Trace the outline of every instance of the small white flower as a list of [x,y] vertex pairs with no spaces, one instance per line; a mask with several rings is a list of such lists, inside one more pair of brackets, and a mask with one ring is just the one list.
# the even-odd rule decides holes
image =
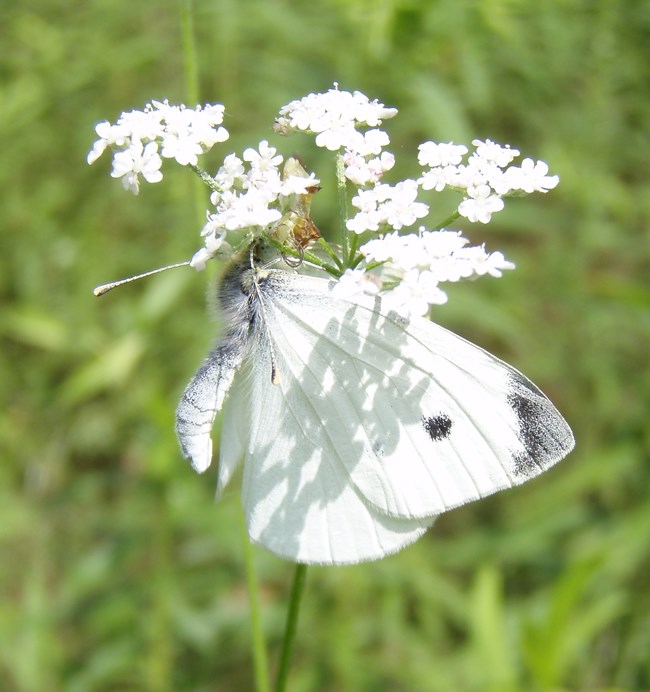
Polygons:
[[126,145],[130,138],[130,130],[124,126],[118,125],[112,125],[107,121],[102,121],[95,126],[95,132],[99,135],[99,139],[93,144],[93,147],[87,156],[88,165],[94,163],[105,150],[108,146],[122,147]]
[[468,148],[464,145],[456,145],[451,142],[447,143],[437,143],[429,141],[420,144],[418,148],[419,152],[418,156],[418,160],[421,166],[428,166],[432,168],[443,166],[455,166],[461,163],[463,156],[468,153]]
[[277,198],[266,189],[251,188],[244,194],[237,194],[230,196],[226,199],[224,194],[225,205],[223,209],[218,209],[216,215],[219,225],[230,231],[248,228],[254,226],[265,227],[279,220],[282,215],[278,209],[269,207]]
[[377,295],[381,288],[381,282],[377,277],[360,269],[352,269],[348,268],[334,286],[333,293],[340,298],[349,298],[360,295]]
[[476,263],[474,269],[475,273],[479,276],[489,274],[496,278],[502,277],[504,270],[510,270],[515,268],[515,264],[505,259],[503,252],[497,251],[490,254],[485,253]]
[[423,247],[427,257],[434,259],[448,257],[461,250],[469,241],[458,231],[449,231],[445,230],[433,231],[425,231],[422,227],[419,230]]
[[514,167],[507,168],[506,174],[510,179],[512,185],[511,189],[520,189],[527,193],[531,193],[536,191],[545,192],[556,187],[559,182],[559,176],[555,175],[548,176],[549,167],[547,163],[543,161],[535,161],[529,158],[527,158],[522,161],[520,168]]
[[413,225],[417,220],[426,216],[429,211],[428,205],[416,201],[418,190],[418,186],[415,180],[406,179],[400,182],[393,188],[394,192],[391,200],[386,202],[382,209],[387,224],[396,230]]
[[281,181],[280,195],[286,197],[297,194],[305,194],[309,192],[308,188],[318,187],[320,180],[311,172],[307,177],[305,177],[298,175],[291,175],[285,178]]
[[247,148],[243,154],[243,159],[249,162],[252,169],[264,173],[270,170],[276,170],[283,160],[282,155],[276,155],[276,148],[270,146],[267,140],[262,140],[258,146],[258,150],[251,148]]
[[[222,124],[225,110],[225,106],[221,104],[207,104],[202,107],[202,112],[205,119],[211,126]],[[201,109],[197,105],[197,111]]]
[[458,213],[473,222],[489,223],[492,214],[503,209],[504,203],[501,197],[493,194],[491,188],[487,185],[480,185],[473,188],[469,187],[468,192],[471,196],[461,202],[458,208]]
[[447,295],[439,287],[435,276],[429,271],[421,271],[414,269],[407,272],[399,284],[393,289],[386,293],[386,301],[390,307],[400,314],[408,318],[415,316],[425,316],[429,311],[431,304],[444,304],[447,300]]
[[355,120],[361,124],[365,124],[371,127],[377,127],[384,120],[394,117],[398,112],[396,108],[386,107],[376,100],[371,101],[361,92],[355,91],[353,95],[355,104],[354,113]]
[[447,185],[448,177],[445,168],[435,168],[424,172],[417,182],[421,186],[423,190],[433,190],[440,192],[444,190]]
[[[222,190],[228,190],[238,185],[242,184],[246,177],[243,161],[233,153],[225,157],[223,164],[219,169],[215,177],[215,181]],[[214,205],[218,202],[212,201]]]
[[136,110],[122,113],[117,122],[118,126],[122,127],[129,132],[129,139],[132,141],[138,140],[145,141],[154,141],[162,137],[164,130],[159,113],[147,107],[144,111]]
[[276,122],[275,131],[285,135],[293,130],[310,131],[317,134],[316,144],[329,150],[336,151],[342,148],[348,148],[352,151],[357,151],[358,133],[355,129],[359,126],[377,127],[384,119],[392,117],[397,113],[396,109],[388,108],[377,101],[370,101],[361,91],[352,93],[335,88],[320,94],[311,93],[299,100],[293,101],[280,109],[280,116]]
[[471,142],[476,148],[476,155],[484,160],[492,162],[501,168],[505,168],[510,162],[521,153],[517,150],[512,148],[508,145],[502,146],[488,139],[484,141],[476,139]]
[[181,165],[196,165],[198,162],[198,156],[203,153],[203,149],[200,143],[193,138],[190,132],[185,132],[181,133],[167,133],[163,139],[163,144],[161,154],[164,158],[173,158]]
[[372,129],[362,134],[358,140],[354,148],[348,147],[349,150],[360,154],[365,157],[371,155],[377,156],[381,154],[383,147],[389,145],[390,139],[385,131],[378,129]]
[[[462,236],[460,232],[443,230],[435,231],[426,231],[421,227],[417,234],[400,235],[396,232],[367,242],[360,249],[367,263],[382,262],[381,269],[386,281],[402,281],[408,276],[414,281],[413,270],[431,275],[426,278],[418,278],[418,282],[423,281],[431,282],[456,281],[474,276],[481,276],[487,273],[493,276],[500,276],[503,270],[515,267],[498,252],[488,255],[483,246],[473,247],[466,247],[468,240]],[[441,296],[437,291],[433,293],[439,300]]]
[[361,234],[367,231],[378,231],[382,220],[382,215],[375,210],[371,211],[361,211],[346,222],[346,228],[354,233]]
[[115,153],[111,176],[117,178],[121,176],[124,188],[137,195],[139,191],[139,174],[147,181],[151,183],[159,182],[163,178],[160,168],[163,162],[157,152],[157,144],[153,141],[144,146],[141,141],[135,140],[127,150]]
[[226,233],[221,229],[215,229],[209,220],[201,233],[204,238],[205,245],[198,251],[194,255],[190,261],[190,266],[199,272],[205,268],[206,262],[216,255],[220,249],[226,245],[225,241]]
[[365,256],[367,261],[374,262],[390,262],[390,268],[397,273],[402,274],[418,266],[423,258],[423,249],[421,236],[414,234],[401,235],[397,232],[387,234],[382,238],[373,239],[367,242],[360,248],[360,252]]
[[352,204],[360,210],[359,214],[347,221],[347,229],[360,234],[366,230],[378,230],[380,224],[385,224],[397,230],[413,225],[418,219],[428,215],[428,205],[415,201],[418,193],[418,186],[415,180],[407,179],[394,186],[379,184],[369,190],[361,190],[352,200]]
[[337,151],[342,148],[355,148],[359,133],[354,128],[353,123],[345,122],[339,122],[319,132],[315,141],[316,145],[320,147],[326,148],[330,151]]
[[363,186],[369,184],[378,182],[386,171],[390,170],[394,166],[395,160],[394,156],[389,152],[384,152],[378,157],[367,159],[363,156],[349,152],[343,155],[343,162],[345,166],[345,175],[350,181],[359,186]]

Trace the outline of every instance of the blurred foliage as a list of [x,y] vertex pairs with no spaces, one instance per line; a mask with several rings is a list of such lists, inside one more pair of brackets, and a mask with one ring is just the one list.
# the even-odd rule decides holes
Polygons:
[[[650,690],[650,479],[648,339],[650,332],[648,149],[650,114],[650,3],[603,0],[383,0],[194,0],[202,101],[225,102],[232,139],[213,158],[273,136],[269,127],[280,105],[337,81],[401,109],[387,125],[402,174],[414,171],[416,143],[490,137],[550,162],[562,185],[550,194],[512,201],[490,227],[467,229],[472,239],[503,250],[519,267],[501,281],[454,287],[449,305],[436,311],[439,320],[518,366],[548,392],[574,427],[578,447],[569,459],[534,483],[446,514],[419,543],[381,562],[345,568],[314,568],[309,571],[291,690],[482,690]],[[205,277],[181,269],[95,300],[90,289],[96,284],[189,257],[197,247],[199,222],[189,175],[168,166],[165,181],[132,197],[107,175],[108,160],[85,166],[96,123],[156,98],[185,99],[179,4],[94,0],[66,5],[50,0],[27,0],[0,6],[1,255],[0,370],[0,688],[8,690],[246,690],[253,682],[237,488],[214,506],[214,473],[198,478],[179,458],[172,419],[180,392],[208,348],[214,330],[204,311]],[[269,651],[278,651],[293,566],[257,549]],[[335,220],[334,186],[328,177],[314,207],[316,222],[325,229]],[[327,153],[301,149],[309,167],[321,172],[331,163]],[[278,142],[288,155],[295,141]]]

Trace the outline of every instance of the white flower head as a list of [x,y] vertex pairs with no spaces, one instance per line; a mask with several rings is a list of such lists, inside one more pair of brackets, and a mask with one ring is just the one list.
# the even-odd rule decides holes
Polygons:
[[[214,178],[216,184],[222,190],[228,190],[234,187],[242,186],[246,178],[245,170],[243,161],[233,153],[225,157],[224,161]],[[219,193],[212,192],[212,203],[216,205],[217,201],[213,198],[219,195]]]
[[458,213],[473,222],[480,222],[485,224],[489,222],[493,213],[500,211],[504,208],[504,204],[503,199],[499,196],[494,194],[489,185],[484,184],[468,188],[468,197],[461,202],[458,208]]
[[[219,104],[198,106],[194,109],[169,104],[167,101],[152,101],[142,109],[122,113],[114,126],[105,121],[95,126],[98,137],[87,157],[88,164],[93,164],[108,147],[114,150],[113,177],[121,177],[125,187],[136,194],[139,189],[139,175],[150,184],[162,180],[159,162],[160,157],[174,159],[181,165],[196,165],[199,156],[207,151],[215,144],[226,140],[229,136],[227,130],[219,125],[223,119],[224,107]],[[151,159],[146,162],[142,161],[140,151]],[[154,149],[157,158],[152,157]]]
[[342,298],[349,298],[360,295],[378,295],[381,289],[381,280],[375,275],[360,269],[354,269],[348,268],[334,285],[333,291],[336,296]]
[[504,270],[515,268],[513,264],[506,260],[501,252],[488,254],[483,246],[467,247],[468,241],[460,232],[444,230],[428,231],[421,227],[416,234],[401,235],[396,232],[369,241],[360,247],[360,252],[364,255],[366,266],[381,263],[378,269],[374,270],[385,283],[384,293],[393,308],[406,316],[427,314],[428,306],[445,302],[447,296],[438,284],[445,282],[454,282],[487,274],[499,278]]
[[381,183],[368,190],[361,190],[352,200],[353,206],[360,210],[358,214],[347,221],[347,229],[359,234],[365,231],[378,231],[379,227],[385,225],[396,230],[413,225],[419,219],[427,215],[429,211],[428,205],[417,201],[418,189],[418,181],[406,179],[393,186]]
[[365,125],[371,127],[376,127],[385,119],[393,117],[398,111],[393,108],[387,108],[376,100],[372,101],[358,90],[353,93],[335,88],[323,93],[311,93],[301,99],[293,101],[280,109],[277,130],[284,132],[295,130],[309,131],[318,133],[347,126]]
[[504,176],[510,186],[510,190],[521,190],[527,193],[531,193],[536,191],[545,192],[556,187],[559,182],[559,177],[556,175],[548,175],[549,167],[547,163],[543,161],[535,161],[529,158],[525,158],[522,162],[520,167],[509,167],[505,172]]
[[489,139],[485,140],[474,139],[472,143],[476,148],[475,152],[477,156],[486,161],[494,163],[501,168],[505,168],[510,162],[521,153],[517,150],[511,148],[509,144],[504,146],[494,142]]
[[136,140],[126,149],[115,154],[111,176],[117,178],[121,178],[125,189],[137,195],[139,191],[139,176],[143,177],[146,181],[152,183],[158,182],[163,178],[160,169],[162,162],[157,150],[156,142],[150,142],[144,147],[141,141]]
[[407,318],[424,316],[430,311],[430,305],[447,303],[447,295],[438,285],[436,277],[429,271],[420,271],[416,269],[410,269],[404,276],[397,286],[386,294],[386,301],[390,308]]
[[201,234],[204,238],[204,246],[196,252],[190,261],[190,266],[198,271],[202,271],[205,267],[206,263],[224,249],[228,247],[226,240],[226,231],[215,225],[213,217],[209,216],[207,222],[201,232]]
[[243,159],[250,163],[251,169],[263,174],[271,170],[276,171],[283,160],[282,155],[276,154],[277,149],[269,145],[268,140],[263,140],[258,144],[258,149],[248,148],[243,152]]
[[419,145],[418,150],[418,160],[421,166],[427,166],[431,168],[450,166],[455,166],[460,164],[468,149],[465,145],[456,145],[451,142],[447,143],[437,143],[429,141]]

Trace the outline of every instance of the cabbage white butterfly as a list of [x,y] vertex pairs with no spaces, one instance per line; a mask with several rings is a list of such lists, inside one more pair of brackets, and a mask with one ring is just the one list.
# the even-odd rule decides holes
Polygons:
[[343,564],[376,559],[401,549],[421,536],[441,512],[533,478],[567,455],[575,445],[571,430],[556,408],[532,382],[506,363],[425,318],[404,319],[389,311],[380,298],[368,296],[342,297],[334,290],[336,282],[258,264],[252,260],[233,264],[223,278],[218,295],[226,329],[186,389],[177,410],[176,428],[182,451],[199,473],[205,471],[212,459],[211,429],[217,413],[224,409],[218,468],[219,495],[243,458],[243,502],[250,538],[278,555],[302,563]]

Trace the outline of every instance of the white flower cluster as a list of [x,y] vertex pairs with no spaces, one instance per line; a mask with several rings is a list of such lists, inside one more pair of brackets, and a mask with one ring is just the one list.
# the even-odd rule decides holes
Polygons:
[[[344,221],[347,231],[356,236],[371,232],[376,237],[360,247],[360,254],[340,258],[348,267],[340,278],[337,290],[343,293],[383,293],[394,309],[405,315],[425,315],[431,306],[448,300],[439,284],[487,274],[498,276],[515,266],[499,252],[488,253],[483,246],[471,247],[460,233],[448,230],[428,231],[421,226],[417,233],[399,235],[428,216],[431,207],[417,198],[424,191],[454,189],[463,195],[452,217],[462,216],[473,222],[489,223],[492,214],[504,208],[504,196],[550,190],[559,183],[545,162],[525,158],[520,166],[511,165],[520,151],[488,140],[473,140],[473,148],[452,143],[425,142],[419,146],[418,161],[423,170],[420,178],[403,180],[392,185],[380,181],[395,162],[393,154],[383,149],[389,144],[389,136],[379,128],[383,120],[394,117],[398,111],[357,92],[342,91],[336,86],[324,93],[312,93],[281,108],[274,130],[285,135],[298,131],[314,133],[316,144],[338,154],[339,169],[356,190],[351,202],[357,213]],[[320,184],[314,174],[308,174],[296,160],[281,173],[282,156],[266,141],[245,150],[241,158],[234,154],[227,155],[214,178],[195,168],[213,191],[207,221],[202,230],[204,245],[189,262],[198,271],[215,255],[225,256],[267,234],[279,243],[294,244],[304,252],[319,232],[309,218],[311,198]],[[91,164],[109,147],[114,150],[112,177],[120,177],[127,190],[138,193],[140,177],[150,183],[162,180],[161,158],[174,158],[179,164],[196,166],[198,156],[229,137],[222,125],[224,106],[217,104],[191,109],[154,101],[143,110],[124,113],[114,125],[104,121],[95,127],[99,136],[87,158]],[[319,259],[312,254],[309,260],[318,265]]]
[[352,204],[360,210],[355,216],[347,221],[346,226],[348,230],[361,234],[367,231],[378,231],[388,227],[397,230],[414,225],[417,220],[428,215],[429,211],[428,205],[417,201],[418,189],[418,183],[414,180],[407,179],[392,186],[385,184],[376,184],[372,189],[362,190],[352,199]]
[[502,146],[489,140],[472,140],[475,150],[463,164],[463,158],[468,152],[467,146],[450,143],[426,142],[420,145],[418,158],[420,165],[427,167],[418,181],[424,190],[442,191],[447,186],[464,192],[465,196],[458,208],[459,214],[473,222],[489,223],[492,214],[503,209],[503,195],[537,191],[545,192],[555,187],[559,181],[558,176],[548,176],[548,165],[544,162],[525,159],[520,167],[508,165],[521,153],[508,145]]
[[[446,143],[425,142],[419,146],[419,162],[425,169],[419,180],[405,180],[393,187],[374,181],[374,186],[363,189],[352,199],[352,204],[359,210],[355,216],[347,221],[347,229],[358,234],[368,231],[383,232],[412,226],[428,214],[428,205],[417,201],[419,189],[441,191],[447,187],[463,192],[464,196],[458,207],[458,214],[474,222],[488,223],[494,213],[504,208],[503,195],[540,191],[545,192],[557,185],[559,180],[558,176],[548,176],[548,165],[544,162],[525,159],[520,167],[508,166],[514,158],[519,155],[519,151],[489,141],[474,140],[475,151],[463,162],[469,150],[466,146]],[[360,181],[352,180],[363,187],[370,181],[362,176]],[[391,155],[383,151],[382,156]]]
[[365,264],[376,267],[368,271],[363,269],[347,269],[336,289],[339,295],[353,295],[359,293],[376,295],[382,287],[389,287],[384,296],[390,308],[407,317],[428,314],[431,305],[446,303],[447,295],[438,285],[443,282],[452,282],[488,274],[495,277],[501,277],[504,270],[513,269],[515,265],[507,260],[501,252],[488,253],[483,246],[467,246],[469,240],[456,231],[427,231],[421,226],[417,234],[402,235],[394,232],[367,242],[359,249],[365,258]]
[[[367,96],[357,91],[352,93],[334,88],[325,93],[311,93],[302,99],[293,101],[281,109],[275,127],[276,132],[286,135],[296,131],[306,131],[316,134],[316,145],[332,151],[340,151],[346,177],[354,183],[361,186],[378,181],[386,171],[392,168],[395,160],[393,154],[381,151],[390,141],[387,133],[377,127],[385,119],[395,117],[398,109],[386,107],[377,101],[370,101]],[[372,128],[362,133],[359,126]]]
[[248,147],[243,154],[243,160],[233,154],[228,155],[214,178],[218,190],[213,191],[210,200],[217,210],[207,215],[207,221],[201,233],[204,238],[205,246],[196,253],[189,264],[197,270],[203,269],[206,262],[218,252],[226,240],[227,232],[247,230],[251,240],[273,224],[279,222],[295,195],[305,194],[309,188],[316,187],[320,181],[313,175],[281,175],[279,167],[284,158],[264,139],[256,150]]
[[161,170],[162,158],[172,158],[182,165],[197,165],[198,156],[208,151],[215,144],[227,140],[229,135],[226,129],[220,126],[223,120],[224,106],[219,104],[201,106],[191,109],[184,106],[171,105],[167,102],[151,101],[142,112],[137,110],[123,113],[114,125],[105,120],[95,127],[98,137],[86,159],[90,165],[109,147],[114,151],[112,177],[121,178],[125,189],[138,195],[140,176],[150,183],[159,182],[163,178]]

